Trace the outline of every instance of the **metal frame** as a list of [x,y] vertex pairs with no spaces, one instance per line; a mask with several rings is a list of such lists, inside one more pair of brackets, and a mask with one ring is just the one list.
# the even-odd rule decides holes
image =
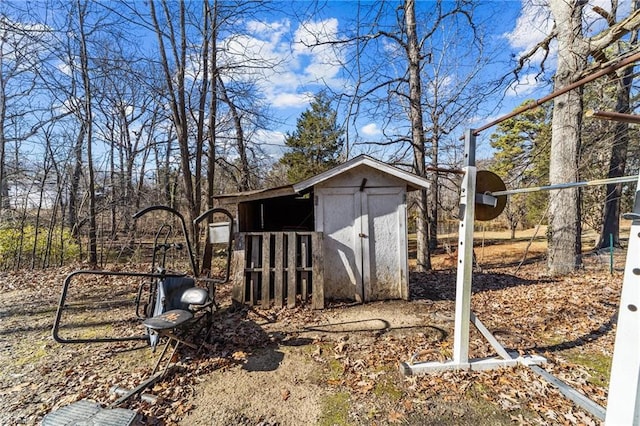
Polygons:
[[[545,358],[538,356],[522,356],[506,351],[489,331],[470,310],[473,261],[473,231],[476,196],[475,137],[478,131],[468,130],[465,136],[465,147],[464,178],[462,183],[460,199],[460,218],[455,314],[453,359],[445,362],[400,363],[400,370],[405,376],[447,370],[484,370],[520,364],[528,366],[556,387],[566,396],[607,425],[640,425],[640,224],[640,175],[548,186],[496,192],[494,196],[518,193],[625,182],[638,181],[633,212],[623,216],[633,221],[630,232],[624,278],[620,301],[618,319],[607,406],[606,410],[536,365],[546,362]],[[474,325],[492,346],[500,358],[493,358],[469,360],[469,323]]]
[[505,195],[510,195],[522,193],[526,193],[543,191],[564,189],[568,188],[590,186],[596,186],[610,184],[622,183],[638,181],[638,176],[620,176],[622,177],[617,177],[578,182],[573,182],[542,186],[520,188],[493,192],[486,194],[477,194],[486,197],[484,204],[490,204],[493,202],[490,197],[497,197]]
[[[400,370],[404,375],[412,375],[445,370],[485,370],[521,364],[526,365],[534,365],[546,362],[545,358],[538,356],[520,356],[509,353],[471,311],[471,292],[473,273],[473,237],[476,196],[476,177],[475,152],[476,146],[474,130],[468,129],[465,136],[464,176],[461,188],[460,203],[460,214],[458,256],[456,289],[453,358],[446,362],[401,363]],[[470,324],[474,325],[491,345],[500,357],[469,360],[469,338]]]
[[109,337],[81,338],[75,339],[65,338],[60,336],[60,323],[66,306],[66,299],[69,287],[74,277],[81,275],[116,276],[139,277],[157,279],[162,279],[172,277],[180,278],[187,276],[184,274],[153,273],[113,271],[87,270],[80,270],[70,273],[64,280],[61,294],[52,330],[52,336],[55,341],[59,343],[103,343],[142,340],[149,340],[149,335],[143,335],[124,337]]
[[[184,273],[168,273],[165,269],[166,251],[172,247],[179,249],[183,248],[183,244],[169,244],[168,239],[173,231],[171,225],[163,224],[155,233],[151,272],[87,270],[80,270],[70,273],[64,280],[52,331],[52,338],[59,343],[101,343],[146,340],[154,347],[159,342],[157,333],[123,337],[67,338],[60,336],[61,321],[66,305],[66,300],[69,288],[74,278],[80,275],[113,276],[120,276],[150,278],[150,289],[147,304],[156,305],[148,312],[142,312],[140,308],[144,283],[138,288],[136,299],[136,316],[142,319],[151,314],[156,315],[162,312],[162,298],[161,289],[157,288],[159,281],[169,278],[182,278],[188,275]],[[227,282],[230,275],[231,254],[233,235],[230,229],[227,247],[227,262],[224,277],[219,279],[198,276],[197,266],[189,238],[186,223],[182,214],[171,207],[155,205],[143,209],[134,214],[132,218],[137,219],[152,211],[165,211],[171,213],[179,219],[193,274],[196,281],[202,281],[207,283],[212,306],[218,307],[215,303],[215,284]],[[214,208],[203,213],[194,220],[194,225],[198,226],[200,222],[216,213],[225,214],[230,220],[230,228],[233,223],[233,216],[227,210],[220,208]],[[162,249],[162,253],[158,260],[158,253]]]

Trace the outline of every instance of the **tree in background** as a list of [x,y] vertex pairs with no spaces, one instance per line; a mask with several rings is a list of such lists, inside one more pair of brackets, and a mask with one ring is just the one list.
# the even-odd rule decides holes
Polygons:
[[286,167],[288,180],[292,183],[298,182],[327,170],[340,164],[340,155],[344,142],[343,135],[344,131],[337,126],[337,113],[331,106],[331,102],[325,93],[321,92],[315,96],[308,109],[301,114],[297,121],[296,132],[286,134],[285,145],[290,149],[280,158],[280,163]]
[[[496,173],[503,178],[507,187],[513,188],[542,185],[546,184],[549,169],[550,135],[550,123],[551,113],[550,108],[540,106],[526,111],[499,124],[496,132],[491,135],[490,140],[491,146],[496,150],[491,168]],[[545,192],[537,192],[532,194],[511,196],[507,205],[506,214],[513,237],[518,224],[529,224],[539,221],[544,214],[549,194]],[[525,107],[534,101],[527,100],[519,108]]]
[[[620,247],[619,231],[620,225],[621,200],[623,193],[623,183],[606,185],[605,203],[602,209],[602,216],[599,239],[596,243],[596,249],[608,247],[612,242],[614,246]],[[629,124],[621,121],[607,123],[611,128],[613,135],[613,141],[608,148],[608,163],[607,178],[624,176],[627,164],[628,152],[631,138]],[[635,77],[634,64],[620,69],[608,76],[609,83],[613,85],[615,94],[611,98],[613,105],[607,106],[616,112],[626,114],[631,113],[630,103],[631,95],[631,89]],[[608,48],[601,53],[608,59],[617,57],[627,51],[637,49],[638,43],[638,28],[631,31],[629,41],[618,41]],[[608,12],[597,6],[593,10],[604,18],[609,27],[616,26],[615,17],[618,11],[618,2],[612,2],[612,11]],[[634,0],[631,4],[632,10],[636,11],[640,9],[640,1]]]
[[[521,62],[538,50],[549,50],[549,41],[554,37],[557,41],[558,60],[554,80],[554,88],[558,90],[566,87],[593,71],[604,57],[603,53],[607,48],[621,39],[640,25],[640,10],[633,11],[625,18],[614,24],[613,18],[606,29],[587,38],[583,25],[583,19],[588,2],[580,1],[551,0],[547,3],[556,24],[547,38],[521,59]],[[554,100],[550,170],[549,176],[551,184],[580,181],[579,162],[582,139],[583,112],[583,87],[559,95]],[[548,270],[553,275],[568,273],[578,268],[581,263],[581,226],[580,193],[579,187],[550,192],[550,232],[548,256]],[[596,62],[590,69],[589,58],[594,58]]]
[[378,126],[381,134],[372,141],[369,137],[359,142],[357,129],[352,129],[346,152],[366,145],[366,150],[386,159],[388,163],[413,169],[414,173],[430,180],[430,189],[417,192],[410,209],[415,210],[417,247],[416,252],[416,271],[431,270],[430,248],[436,248],[439,210],[442,203],[441,191],[447,180],[436,173],[427,173],[428,166],[457,166],[461,147],[457,131],[477,115],[479,106],[488,94],[501,86],[494,81],[487,82],[480,72],[489,60],[484,31],[491,24],[475,13],[476,3],[464,1],[446,1],[420,2],[406,0],[401,2],[384,2],[362,3],[355,14],[353,25],[346,25],[340,41],[326,42],[338,47],[345,47],[343,63],[346,78],[356,90],[341,92],[340,97],[349,101],[347,120],[355,122],[366,117]]

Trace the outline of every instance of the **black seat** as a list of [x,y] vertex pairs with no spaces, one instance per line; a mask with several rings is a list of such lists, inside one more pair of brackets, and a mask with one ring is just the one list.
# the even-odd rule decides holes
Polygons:
[[147,319],[143,322],[146,327],[152,330],[157,331],[172,329],[179,327],[184,323],[192,319],[194,316],[192,312],[185,310],[175,309],[173,310],[167,311],[159,315]]
[[[166,307],[172,307],[173,309],[168,310],[147,319],[143,321],[144,326],[152,333],[157,333],[158,336],[167,338],[167,342],[164,347],[151,374],[155,374],[170,344],[174,341],[174,346],[169,359],[170,361],[181,343],[185,345],[197,350],[197,346],[183,339],[176,335],[176,329],[186,328],[190,323],[198,321],[195,314],[211,304],[208,292],[204,289],[196,287],[188,287],[189,282],[193,283],[193,279],[185,278],[172,279],[167,283],[163,283],[163,287],[166,291],[163,305]],[[167,371],[169,364],[164,370]]]

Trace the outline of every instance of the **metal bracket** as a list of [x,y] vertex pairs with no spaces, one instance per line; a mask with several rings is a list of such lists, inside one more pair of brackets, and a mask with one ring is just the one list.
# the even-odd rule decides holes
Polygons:
[[483,193],[482,194],[478,193],[476,193],[475,204],[488,205],[486,206],[496,207],[498,199],[492,195]]

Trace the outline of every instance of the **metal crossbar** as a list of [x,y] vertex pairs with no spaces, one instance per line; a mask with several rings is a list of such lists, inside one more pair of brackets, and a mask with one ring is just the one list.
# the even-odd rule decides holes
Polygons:
[[508,190],[491,192],[490,195],[496,197],[506,195],[511,195],[521,193],[527,193],[543,191],[556,190],[576,187],[593,186],[630,182],[634,182],[638,181],[638,175],[633,176],[626,176],[593,180],[589,181],[563,183],[543,186],[512,189]]
[[[528,366],[560,388],[561,392],[601,420],[605,419],[605,425],[627,424],[636,426],[640,425],[640,347],[638,343],[638,333],[640,329],[640,264],[637,257],[640,252],[640,186],[636,190],[636,195],[632,213],[624,216],[633,220],[630,234],[625,274],[621,296],[606,415],[603,408],[589,400],[535,365],[546,361],[541,357],[516,357],[508,353],[475,316],[470,309],[472,274],[472,262],[474,207],[476,199],[475,132],[468,129],[465,140],[465,175],[462,183],[460,201],[459,258],[457,273],[454,334],[454,347],[452,360],[445,362],[400,363],[400,371],[405,375],[422,374],[435,371],[464,369],[477,370],[496,368],[520,364]],[[627,176],[623,177],[509,190],[487,194],[495,197],[501,195],[616,183],[639,181],[640,176]],[[472,322],[501,357],[495,358],[469,360],[469,326]]]

